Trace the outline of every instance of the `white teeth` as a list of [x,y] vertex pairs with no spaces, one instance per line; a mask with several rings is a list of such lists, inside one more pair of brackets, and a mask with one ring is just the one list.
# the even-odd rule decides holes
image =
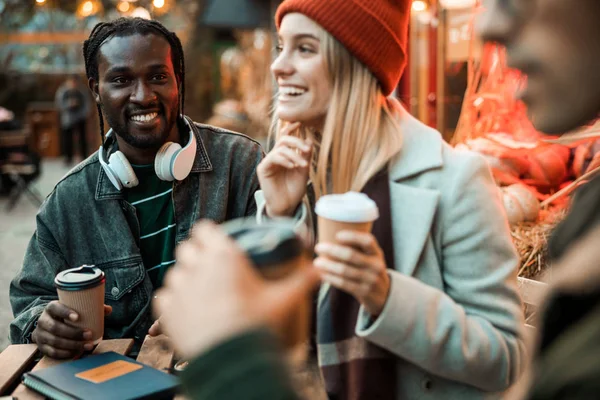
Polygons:
[[157,117],[158,113],[154,112],[152,113],[151,113],[143,115],[135,115],[131,117],[131,120],[138,122],[148,122],[152,120]]
[[281,94],[290,95],[300,95],[305,93],[307,91],[304,89],[302,89],[294,87],[288,87],[290,86],[286,87],[279,87],[281,88],[279,90]]

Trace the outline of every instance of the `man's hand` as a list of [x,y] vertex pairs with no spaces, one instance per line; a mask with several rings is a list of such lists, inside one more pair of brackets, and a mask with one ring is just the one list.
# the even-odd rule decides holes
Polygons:
[[155,313],[160,316],[161,329],[173,340],[174,345],[182,356],[189,359],[216,344],[244,331],[265,325],[282,337],[286,319],[309,299],[309,293],[319,280],[318,274],[315,269],[307,267],[282,280],[268,281],[262,279],[236,244],[212,223],[204,222],[197,225],[190,239],[177,249],[177,265],[170,269],[165,278],[165,284],[154,304]]
[[38,320],[37,325],[32,334],[32,338],[42,353],[53,358],[71,358],[86,350],[88,351],[93,349],[93,344],[91,343],[92,335],[91,331],[67,325],[64,321],[69,320],[75,322],[79,319],[79,315],[74,311],[67,307],[57,301],[52,301],[46,307],[44,311]]

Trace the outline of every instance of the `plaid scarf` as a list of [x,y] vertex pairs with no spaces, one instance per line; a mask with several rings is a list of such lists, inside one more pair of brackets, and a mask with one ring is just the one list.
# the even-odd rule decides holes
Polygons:
[[[317,312],[317,343],[319,363],[325,382],[325,388],[330,400],[375,400],[396,399],[396,366],[397,358],[386,350],[356,336],[355,331],[360,304],[350,295],[334,287],[330,287]],[[372,232],[384,252],[387,268],[394,269],[394,253],[391,218],[389,176],[386,169],[372,178],[362,191],[377,203],[380,214],[379,219],[374,222]]]

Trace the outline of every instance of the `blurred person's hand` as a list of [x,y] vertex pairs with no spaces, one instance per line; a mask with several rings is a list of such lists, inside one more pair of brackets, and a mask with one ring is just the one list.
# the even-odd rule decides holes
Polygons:
[[158,299],[154,301],[155,314],[160,315],[161,329],[171,338],[181,357],[190,358],[225,340],[242,332],[263,326],[270,328],[279,338],[284,336],[283,328],[287,317],[303,304],[320,278],[314,268],[302,268],[285,279],[274,281],[264,281],[244,254],[228,236],[212,223],[203,221],[195,227],[191,239],[179,246],[176,253],[177,264],[166,274],[164,287],[158,292]]
[[304,140],[290,135],[300,127],[300,123],[288,123],[281,131],[283,136],[278,140],[274,147],[266,156],[257,167],[257,174],[261,189],[264,193],[267,214],[272,217],[285,216],[291,216],[300,203],[306,192],[312,155],[312,143],[308,140]]
[[[36,327],[32,334],[32,339],[37,345],[41,353],[50,357],[59,359],[68,358],[72,358],[84,351],[88,351],[92,350],[94,346],[92,342],[92,332],[88,329],[83,329],[69,325],[64,321],[71,321],[75,322],[79,319],[79,315],[74,311],[57,301],[53,301],[48,304],[38,320]],[[112,311],[112,307],[104,305],[104,310],[105,316],[109,315]]]
[[[158,318],[152,325],[149,330],[147,334],[151,336],[154,337],[161,335],[163,333],[162,331],[162,327],[160,322],[160,318]],[[155,295],[155,300],[157,300],[157,298]]]

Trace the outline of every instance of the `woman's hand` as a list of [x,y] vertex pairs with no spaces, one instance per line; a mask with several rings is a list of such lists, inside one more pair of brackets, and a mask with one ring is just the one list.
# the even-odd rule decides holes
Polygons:
[[300,123],[290,123],[281,130],[283,135],[272,149],[257,167],[257,174],[266,202],[266,211],[269,216],[291,216],[301,201],[306,192],[306,188],[309,177],[309,170],[312,153],[312,144],[309,140],[305,140],[289,135],[300,127]]
[[315,249],[318,257],[313,263],[322,273],[322,279],[333,286],[348,293],[364,306],[365,310],[374,317],[380,316],[386,302],[390,288],[390,279],[387,270],[383,252],[372,234],[352,231],[341,231],[336,235],[337,243],[319,243]]

